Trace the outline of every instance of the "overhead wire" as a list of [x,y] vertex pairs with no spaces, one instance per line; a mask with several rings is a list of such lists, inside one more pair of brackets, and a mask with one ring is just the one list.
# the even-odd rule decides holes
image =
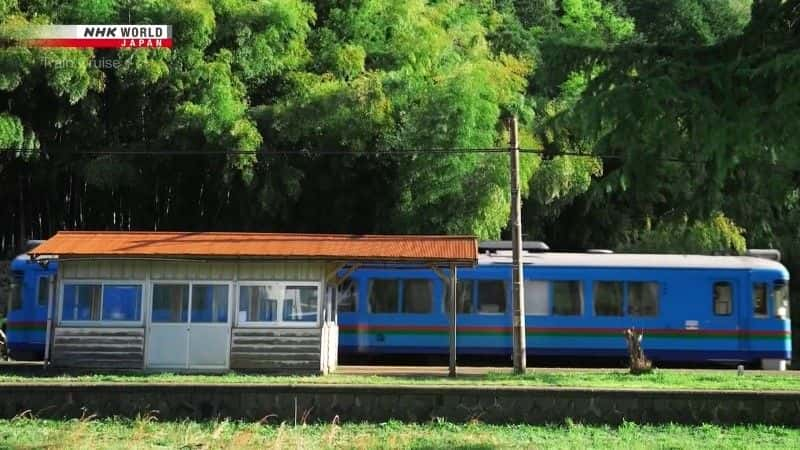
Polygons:
[[[212,156],[246,156],[250,155],[262,157],[279,156],[377,156],[428,155],[481,154],[506,154],[511,150],[507,147],[465,148],[452,148],[432,147],[430,148],[402,148],[398,149],[370,151],[352,150],[311,150],[307,149],[291,150],[180,150],[163,149],[157,150],[135,150],[121,149],[117,150],[85,149],[19,149],[9,148],[1,149],[0,154],[4,153],[19,156],[33,156],[39,154],[51,155],[60,154],[96,156]],[[620,155],[562,151],[548,156],[553,157],[566,156],[624,160],[628,156]],[[703,164],[709,161],[671,157],[647,157],[651,161],[672,162],[690,164]],[[527,154],[546,154],[545,150],[533,148],[519,148],[520,153]]]

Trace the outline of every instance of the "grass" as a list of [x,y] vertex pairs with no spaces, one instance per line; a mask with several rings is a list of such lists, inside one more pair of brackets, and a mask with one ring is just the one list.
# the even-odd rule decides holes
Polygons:
[[380,385],[471,385],[555,387],[621,388],[783,391],[800,391],[800,374],[748,371],[740,376],[733,370],[686,370],[658,369],[652,373],[643,375],[631,375],[623,370],[564,370],[558,371],[532,369],[523,377],[504,372],[492,372],[482,375],[465,375],[454,379],[438,376],[410,376],[354,375],[337,374],[325,376],[285,376],[242,374],[234,373],[215,375],[179,374],[104,374],[44,376],[32,374],[17,375],[11,374],[0,375],[0,384],[9,383],[112,383],[239,384],[357,384]]
[[418,449],[447,448],[481,449],[496,448],[650,448],[691,449],[707,447],[736,449],[743,448],[776,449],[797,448],[800,444],[800,430],[765,426],[746,426],[723,427],[710,425],[694,426],[665,425],[651,426],[626,423],[619,427],[591,426],[570,423],[546,426],[515,425],[501,426],[475,423],[463,425],[440,422],[421,424],[403,424],[396,422],[380,424],[330,424],[293,426],[285,424],[262,424],[221,421],[209,422],[156,422],[147,418],[136,420],[81,420],[59,421],[18,418],[13,420],[0,420],[0,448],[29,449],[38,448],[226,448],[237,449],[260,448],[307,448],[311,449],[342,448],[414,448]]

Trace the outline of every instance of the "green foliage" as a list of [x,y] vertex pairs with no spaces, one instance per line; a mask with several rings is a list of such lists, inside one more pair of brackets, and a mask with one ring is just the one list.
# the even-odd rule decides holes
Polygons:
[[742,0],[626,0],[627,11],[636,21],[639,30],[647,41],[654,43],[689,45],[710,45],[741,33],[749,19],[749,1]]
[[[2,165],[35,184],[61,186],[31,202],[31,217],[50,214],[49,225],[104,228],[124,214],[131,228],[278,229],[298,231],[468,233],[495,239],[505,232],[509,210],[507,156],[503,154],[440,154],[429,149],[503,147],[509,142],[503,119],[517,114],[521,147],[541,150],[545,155],[522,154],[524,221],[528,238],[552,240],[556,247],[609,247],[633,245],[666,250],[716,251],[741,248],[739,224],[746,228],[750,243],[795,248],[800,221],[795,171],[800,163],[794,118],[800,116],[800,55],[797,49],[797,0],[780,2],[743,0],[536,0],[456,1],[150,0],[146,1],[82,0],[73,2],[1,0],[0,23],[5,33],[36,23],[160,23],[173,25],[174,49],[88,51],[10,47],[0,50],[0,139],[6,148],[85,149],[238,151],[228,157],[119,155],[76,158],[63,151],[46,152],[49,158]],[[305,157],[271,155],[304,151],[359,154]],[[9,205],[18,187],[7,182],[0,189]],[[120,61],[119,68],[98,68],[92,63],[104,58]],[[390,156],[392,150],[419,149],[415,155]],[[644,227],[641,217],[654,217],[656,227]]]
[[348,367],[340,367],[336,373],[324,376],[251,374],[231,372],[223,374],[125,373],[55,374],[45,377],[37,373],[5,374],[0,375],[0,384],[18,384],[22,383],[49,385],[81,384],[98,385],[149,384],[179,385],[192,384],[203,385],[220,384],[275,385],[370,385],[423,386],[428,385],[471,386],[568,387],[617,389],[632,388],[663,390],[698,390],[800,391],[800,378],[791,372],[767,373],[760,371],[748,371],[745,376],[737,375],[736,371],[708,370],[657,369],[647,374],[633,376],[626,370],[583,370],[579,369],[561,370],[533,370],[522,376],[511,373],[508,369],[497,368],[482,374],[477,373],[467,377],[448,378],[441,374],[416,374],[412,376],[392,374],[391,370],[376,369],[375,374],[369,375],[348,373]]
[[703,221],[689,221],[685,215],[680,220],[662,221],[652,228],[649,218],[643,230],[633,231],[630,242],[622,246],[621,250],[645,253],[726,254],[743,254],[747,247],[743,229],[721,213],[716,213],[707,220]]
[[0,148],[4,149],[15,148],[21,148],[24,141],[24,129],[19,118],[11,116],[6,113],[0,114]]
[[586,46],[604,46],[609,43],[619,42],[631,37],[634,30],[634,24],[631,19],[619,16],[613,7],[604,4],[599,0],[562,0],[563,14],[560,21],[562,30],[559,39]]
[[245,450],[277,447],[330,449],[369,448],[385,449],[390,448],[603,448],[622,447],[634,449],[651,448],[689,449],[707,447],[726,449],[748,448],[755,441],[770,449],[792,448],[800,437],[800,431],[791,428],[759,425],[752,426],[684,425],[640,425],[626,421],[617,427],[577,424],[568,419],[565,424],[547,425],[489,425],[476,420],[465,424],[452,423],[439,419],[424,423],[415,424],[392,421],[377,423],[303,423],[293,426],[288,423],[256,423],[222,420],[205,421],[160,421],[148,415],[134,420],[118,419],[44,420],[27,416],[0,421],[0,431],[11,448],[26,448],[57,447],[66,449],[81,448],[133,447],[137,448],[190,447],[237,448]]
[[315,16],[314,10],[309,4],[299,0],[263,0],[255,2],[247,0],[215,0],[214,5],[217,24],[215,44],[222,47],[235,49],[233,61],[242,80],[263,82],[268,77],[274,76],[288,70],[295,70],[308,60],[310,55],[305,43]]

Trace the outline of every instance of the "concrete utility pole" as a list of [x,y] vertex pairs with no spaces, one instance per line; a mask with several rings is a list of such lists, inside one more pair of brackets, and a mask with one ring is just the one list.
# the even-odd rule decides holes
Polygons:
[[521,208],[519,170],[519,152],[517,119],[514,115],[509,121],[510,136],[511,186],[512,263],[512,293],[513,321],[513,360],[514,372],[518,374],[524,374],[526,370],[526,345],[524,300],[523,269],[520,259],[522,244],[521,219]]

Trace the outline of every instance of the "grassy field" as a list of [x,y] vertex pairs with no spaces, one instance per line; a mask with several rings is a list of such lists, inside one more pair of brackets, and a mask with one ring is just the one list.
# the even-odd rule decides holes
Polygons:
[[123,421],[117,420],[49,421],[24,418],[0,421],[0,448],[26,449],[31,448],[90,448],[95,449],[118,448],[307,448],[312,449],[337,448],[465,448],[472,449],[495,448],[648,448],[693,449],[706,447],[738,449],[743,448],[776,449],[797,448],[800,444],[800,430],[763,426],[741,427],[720,427],[708,425],[693,427],[672,425],[662,426],[643,426],[628,423],[618,427],[576,425],[569,423],[557,426],[496,426],[481,424],[456,425],[448,423],[410,425],[392,422],[375,425],[315,425],[309,426],[265,425],[230,422],[191,422],[161,423],[148,420]]
[[645,375],[631,375],[623,370],[583,370],[558,371],[534,369],[524,376],[518,376],[508,373],[490,373],[482,375],[466,375],[453,379],[437,376],[413,376],[354,375],[302,376],[280,376],[233,374],[210,375],[146,374],[108,374],[45,376],[37,375],[0,375],[0,383],[184,383],[225,384],[229,383],[252,384],[359,384],[382,385],[487,385],[551,387],[632,388],[667,389],[753,390],[762,391],[800,391],[800,375],[791,373],[776,373],[749,371],[740,376],[733,370],[679,370],[661,369]]

